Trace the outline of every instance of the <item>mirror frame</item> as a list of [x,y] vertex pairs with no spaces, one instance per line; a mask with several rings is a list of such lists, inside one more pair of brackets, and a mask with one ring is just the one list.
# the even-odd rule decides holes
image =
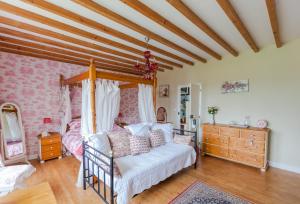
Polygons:
[[[24,128],[22,122],[21,111],[18,105],[12,102],[4,102],[0,107],[0,114],[1,132],[1,136],[0,140],[1,144],[1,150],[2,160],[5,165],[10,164],[16,163],[24,161],[27,162],[27,154],[25,140],[25,135]],[[23,153],[12,157],[7,156],[6,152],[5,152],[7,148],[6,145],[6,143],[4,137],[2,120],[3,116],[2,110],[4,106],[8,106],[6,105],[12,105],[16,108],[17,112],[17,116],[18,120],[22,135],[22,139]]]

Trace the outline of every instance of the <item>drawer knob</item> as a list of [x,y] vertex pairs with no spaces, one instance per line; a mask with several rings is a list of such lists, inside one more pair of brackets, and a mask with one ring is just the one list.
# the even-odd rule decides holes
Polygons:
[[51,145],[50,149],[52,150],[53,148]]

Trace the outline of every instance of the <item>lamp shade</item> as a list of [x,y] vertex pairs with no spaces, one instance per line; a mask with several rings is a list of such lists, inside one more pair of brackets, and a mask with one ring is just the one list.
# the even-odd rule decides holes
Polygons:
[[46,124],[50,124],[52,122],[51,118],[43,118],[43,123]]

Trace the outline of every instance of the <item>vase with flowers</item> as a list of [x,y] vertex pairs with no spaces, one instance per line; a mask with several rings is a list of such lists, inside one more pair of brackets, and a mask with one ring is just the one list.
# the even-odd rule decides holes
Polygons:
[[215,125],[215,116],[217,113],[219,109],[217,109],[219,108],[215,106],[211,106],[209,107],[208,108],[208,112],[211,116],[212,114],[212,124]]

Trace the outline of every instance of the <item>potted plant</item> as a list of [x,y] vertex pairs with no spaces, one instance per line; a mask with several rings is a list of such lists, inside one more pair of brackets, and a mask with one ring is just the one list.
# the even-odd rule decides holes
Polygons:
[[215,113],[216,115],[218,111],[218,107],[214,106],[210,106],[212,107],[208,107],[208,113],[212,115],[212,124],[215,125]]

